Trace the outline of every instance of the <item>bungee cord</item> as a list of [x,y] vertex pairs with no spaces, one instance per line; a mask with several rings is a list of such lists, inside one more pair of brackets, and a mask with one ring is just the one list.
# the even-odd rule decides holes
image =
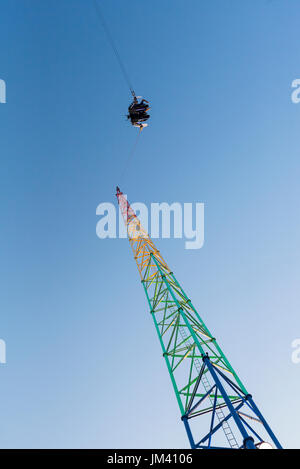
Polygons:
[[122,182],[124,176],[135,153],[136,148],[140,137],[141,131],[139,131],[134,143],[134,144],[128,156],[122,171],[120,177],[120,184],[121,186]]
[[[137,97],[134,90],[128,73],[117,48],[113,37],[109,29],[101,8],[98,1],[94,0],[94,4],[97,15],[104,30],[108,41],[114,53],[119,65],[120,69],[127,84],[129,88],[131,94],[134,99],[134,103],[137,103]],[[140,138],[140,134],[142,129],[148,125],[138,122],[140,125],[140,129],[136,138],[133,146],[128,156],[120,176],[120,184],[124,176],[135,153],[138,142]],[[144,113],[143,120],[150,117]]]
[[135,97],[136,96],[132,86],[131,81],[128,74],[117,48],[114,40],[105,20],[101,9],[99,4],[97,0],[94,0],[94,3],[97,14],[100,21],[106,34],[108,41],[110,44],[118,62],[123,75],[133,97]]

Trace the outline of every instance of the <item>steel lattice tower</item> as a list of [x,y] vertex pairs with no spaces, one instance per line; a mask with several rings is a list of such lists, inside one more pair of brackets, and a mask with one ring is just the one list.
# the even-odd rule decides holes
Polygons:
[[192,448],[237,448],[255,449],[264,445],[266,440],[272,441],[276,448],[282,448],[270,427],[221,349],[216,339],[207,327],[149,236],[142,226],[123,193],[117,188],[117,199],[127,230],[129,240],[139,272],[150,310],[159,339],[179,407],[182,419]]

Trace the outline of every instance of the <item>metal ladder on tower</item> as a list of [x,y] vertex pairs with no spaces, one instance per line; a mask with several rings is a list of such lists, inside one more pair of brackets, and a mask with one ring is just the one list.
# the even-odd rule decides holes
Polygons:
[[[222,428],[229,445],[233,449],[238,449],[239,446],[230,426],[228,421],[223,421],[225,419],[225,415],[222,408],[221,408],[216,405],[216,409],[215,412],[219,423],[222,422]],[[188,340],[185,340],[188,338],[184,325],[179,328],[180,335],[187,345],[187,348],[191,347],[192,343]],[[207,374],[202,374],[201,382],[204,388],[205,392],[207,392],[212,388],[206,375]],[[202,365],[198,358],[194,358],[194,365],[199,375]],[[209,394],[209,400],[213,406],[214,400]]]

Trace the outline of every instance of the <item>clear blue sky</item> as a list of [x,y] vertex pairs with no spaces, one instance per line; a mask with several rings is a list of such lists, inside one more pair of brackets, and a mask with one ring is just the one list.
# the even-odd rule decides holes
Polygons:
[[[189,447],[128,241],[96,238],[96,206],[102,202],[115,202],[115,187],[137,132],[124,119],[130,95],[90,0],[12,0],[0,3],[0,78],[7,82],[7,104],[0,104],[1,152],[1,197],[0,336],[7,344],[7,365],[0,365],[0,446],[5,448],[60,447],[78,448]],[[284,446],[299,448],[300,366],[291,362],[291,341],[300,336],[299,265],[299,193],[300,166],[299,136],[300,106],[291,102],[291,81],[300,77],[299,50],[300,3],[296,0],[247,0],[173,1],[103,0],[103,10],[137,93],[152,101],[150,127],[144,131],[137,152],[121,187],[133,202],[205,202],[205,246],[197,251],[185,251],[183,240],[157,240],[159,248],[253,396]]]

